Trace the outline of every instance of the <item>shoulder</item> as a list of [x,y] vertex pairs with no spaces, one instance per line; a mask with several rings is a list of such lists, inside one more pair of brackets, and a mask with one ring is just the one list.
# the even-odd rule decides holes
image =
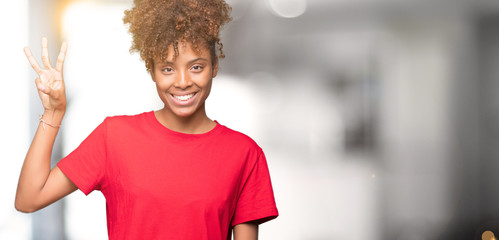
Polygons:
[[223,141],[230,144],[232,146],[240,149],[241,148],[251,151],[254,151],[259,153],[263,151],[262,150],[255,140],[243,133],[232,129],[228,127],[221,125],[222,130],[220,136]]
[[147,115],[153,113],[147,112],[133,115],[120,115],[110,116],[106,117],[100,125],[101,128],[107,132],[107,134],[116,135],[117,137],[125,134],[131,134],[149,125]]
[[148,115],[153,113],[151,112],[143,112],[145,113],[141,113],[132,115],[121,115],[109,116],[105,118],[104,122],[108,127],[134,124],[140,124],[147,120]]

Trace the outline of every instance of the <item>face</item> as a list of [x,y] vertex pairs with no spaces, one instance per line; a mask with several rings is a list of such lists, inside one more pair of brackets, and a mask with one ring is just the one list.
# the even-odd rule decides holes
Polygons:
[[[168,55],[165,62],[155,60],[151,74],[152,78],[156,85],[159,96],[163,102],[167,111],[178,117],[189,117],[198,114],[206,114],[204,107],[205,101],[209,95],[212,83],[212,78],[216,76],[218,69],[218,65],[216,59],[211,59],[210,51],[206,48],[200,48],[199,53],[193,49],[191,44],[186,42],[178,45],[178,56],[174,56],[175,53],[172,45],[168,49]],[[214,65],[212,61],[215,61]]]

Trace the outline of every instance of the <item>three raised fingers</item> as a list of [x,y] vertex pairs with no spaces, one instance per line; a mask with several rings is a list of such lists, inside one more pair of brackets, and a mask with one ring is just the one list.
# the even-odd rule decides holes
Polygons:
[[[42,62],[46,70],[47,69],[52,69],[52,67],[50,63],[48,51],[48,43],[46,38],[42,38],[41,43],[42,41]],[[38,75],[40,75],[43,69],[40,66],[34,57],[29,47],[25,47],[24,52],[33,69],[35,70]],[[60,52],[57,59],[55,70],[62,72],[64,62],[66,53],[67,51],[67,43],[64,42],[61,47]]]

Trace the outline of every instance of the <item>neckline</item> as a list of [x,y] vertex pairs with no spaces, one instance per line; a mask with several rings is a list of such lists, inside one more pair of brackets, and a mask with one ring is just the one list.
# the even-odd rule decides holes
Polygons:
[[147,112],[146,115],[153,123],[154,126],[159,130],[169,135],[177,136],[183,138],[200,138],[210,136],[215,134],[221,130],[222,126],[217,120],[213,121],[217,124],[212,129],[206,132],[202,133],[196,133],[192,134],[188,133],[184,133],[172,130],[163,125],[156,117],[154,113],[154,109],[153,111]]

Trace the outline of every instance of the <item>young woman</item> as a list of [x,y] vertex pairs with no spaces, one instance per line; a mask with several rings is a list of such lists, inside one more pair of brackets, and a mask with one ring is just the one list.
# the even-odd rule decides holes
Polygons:
[[124,22],[129,24],[133,39],[132,50],[139,52],[156,85],[158,94],[164,105],[162,109],[129,116],[108,117],[71,153],[50,170],[50,157],[54,141],[66,109],[65,87],[62,74],[67,44],[62,45],[55,68],[50,65],[46,39],[42,38],[42,68],[38,64],[28,47],[24,50],[30,63],[39,76],[35,81],[44,109],[39,125],[21,171],[16,197],[16,209],[23,212],[36,211],[79,189],[87,195],[94,190],[100,190],[106,198],[109,239],[230,239],[233,230],[235,239],[258,239],[258,225],[278,216],[265,156],[260,147],[246,135],[234,131],[207,117],[205,110],[205,102],[210,92],[212,80],[218,72],[218,57],[224,57],[219,37],[219,29],[230,20],[230,7],[222,0],[137,0],[133,8],[125,12]]

